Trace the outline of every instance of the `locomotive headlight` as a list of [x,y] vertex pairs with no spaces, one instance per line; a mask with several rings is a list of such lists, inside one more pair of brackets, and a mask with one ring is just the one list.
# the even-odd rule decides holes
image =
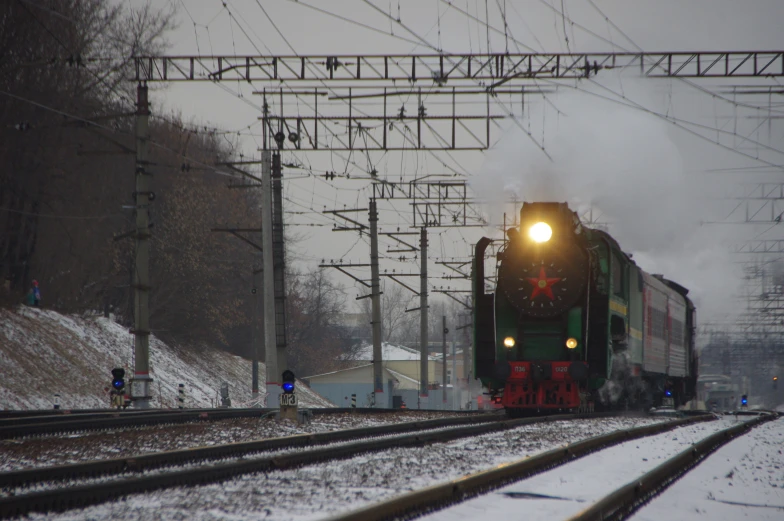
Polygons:
[[543,222],[539,222],[529,227],[529,237],[534,241],[538,243],[543,243],[549,241],[552,236],[552,229],[547,223]]
[[506,337],[503,342],[504,346],[509,349],[513,348],[514,347],[516,343],[514,338],[512,337]]
[[577,347],[578,343],[576,339],[574,338],[568,338],[566,341],[566,347],[569,349],[573,349]]

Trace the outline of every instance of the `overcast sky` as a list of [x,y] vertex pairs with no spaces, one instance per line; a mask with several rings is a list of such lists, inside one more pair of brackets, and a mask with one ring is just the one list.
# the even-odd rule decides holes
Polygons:
[[[777,226],[719,225],[701,223],[728,219],[734,203],[716,200],[738,183],[780,179],[784,162],[781,119],[761,119],[784,111],[780,94],[758,111],[734,104],[731,93],[719,99],[703,91],[750,81],[722,82],[639,79],[632,70],[626,73],[602,73],[592,82],[541,82],[536,86],[553,91],[545,96],[528,96],[524,115],[512,101],[499,100],[493,109],[517,115],[517,125],[507,121],[493,137],[498,143],[488,152],[454,152],[449,156],[422,152],[354,154],[346,165],[347,154],[314,153],[284,154],[284,161],[310,166],[314,174],[306,170],[286,170],[287,212],[286,222],[298,237],[297,260],[311,267],[323,258],[368,263],[368,239],[351,232],[330,232],[333,221],[319,212],[326,209],[367,207],[370,168],[392,181],[458,171],[484,202],[480,209],[496,225],[520,210],[503,202],[511,199],[567,201],[582,213],[590,208],[646,270],[661,273],[691,288],[703,318],[737,309],[739,259],[727,253],[729,245],[750,238],[780,238]],[[780,24],[784,17],[784,0],[624,0],[358,1],[179,0],[170,2],[155,0],[152,5],[177,8],[178,28],[170,35],[170,55],[314,54],[397,54],[447,52],[565,52],[612,51],[768,50],[784,48]],[[179,114],[187,121],[240,131],[235,137],[245,157],[258,157],[260,96],[252,94],[266,85],[235,82],[173,84],[154,94],[154,111]],[[500,231],[492,229],[435,229],[430,232],[431,276],[445,274],[433,261],[467,257],[474,241],[484,233],[500,237]],[[381,231],[410,230],[411,210],[408,204],[381,204]],[[381,269],[418,272],[418,262],[394,262],[389,253]],[[324,169],[348,173],[352,178],[325,182],[318,173]],[[468,289],[468,285],[433,278],[432,284]],[[416,97],[402,100],[409,113],[416,111]],[[425,98],[429,111],[439,111],[438,98]],[[782,79],[761,79],[756,84],[777,87]],[[765,97],[734,99],[744,103],[768,103]],[[719,168],[742,168],[736,173],[715,172]],[[690,124],[676,124],[666,118],[677,118]],[[379,112],[370,102],[363,110]],[[392,244],[383,239],[381,253]],[[469,103],[462,110],[477,110]],[[338,279],[352,287],[348,278]]]

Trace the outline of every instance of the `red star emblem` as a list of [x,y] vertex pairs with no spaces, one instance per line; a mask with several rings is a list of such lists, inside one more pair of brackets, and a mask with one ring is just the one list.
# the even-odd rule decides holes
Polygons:
[[532,284],[534,288],[531,297],[532,300],[541,293],[553,300],[555,299],[552,289],[553,284],[561,280],[561,278],[547,278],[545,269],[542,265],[538,278],[527,278],[527,281]]

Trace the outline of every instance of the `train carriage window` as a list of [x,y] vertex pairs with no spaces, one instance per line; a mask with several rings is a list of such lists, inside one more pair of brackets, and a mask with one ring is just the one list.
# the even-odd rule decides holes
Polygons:
[[623,270],[623,264],[618,255],[613,255],[612,262],[612,278],[613,294],[618,297],[625,298]]

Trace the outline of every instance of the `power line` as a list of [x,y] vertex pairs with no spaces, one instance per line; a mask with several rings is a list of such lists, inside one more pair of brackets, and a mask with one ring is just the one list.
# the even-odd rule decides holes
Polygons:
[[[529,131],[528,131],[519,123],[514,115],[514,113],[509,111],[506,106],[501,103],[495,98],[493,98],[494,103],[500,105],[511,119],[534,143],[552,162],[552,157],[548,154],[543,145],[538,142]],[[398,24],[428,47],[437,51],[432,45],[399,20],[396,20]],[[389,16],[384,11],[379,8],[369,0],[362,0],[368,5],[385,16]],[[458,65],[447,55],[444,57],[449,60],[452,65],[456,67]]]

